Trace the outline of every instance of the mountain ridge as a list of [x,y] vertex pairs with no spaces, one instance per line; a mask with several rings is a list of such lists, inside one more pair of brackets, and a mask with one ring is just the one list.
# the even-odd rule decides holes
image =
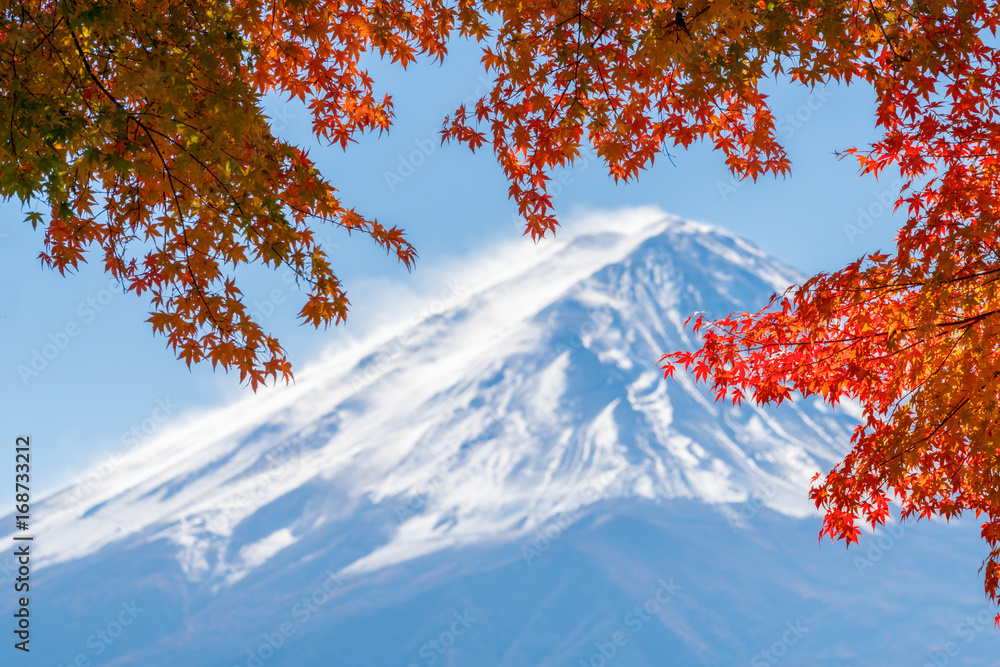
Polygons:
[[[353,353],[353,366],[340,354],[303,371],[295,387],[238,403],[168,433],[126,456],[116,471],[83,503],[55,508],[42,504],[40,532],[57,525],[65,543],[42,559],[57,562],[86,555],[109,541],[170,533],[178,542],[192,576],[211,568],[204,552],[226,540],[228,527],[319,475],[331,482],[347,473],[370,482],[357,496],[396,507],[416,487],[458,465],[463,471],[397,526],[397,557],[382,553],[373,565],[463,539],[524,529],[579,506],[573,495],[588,487],[587,477],[619,469],[621,478],[609,493],[655,497],[698,497],[715,502],[742,502],[749,492],[747,473],[768,474],[734,442],[743,426],[763,438],[792,439],[768,411],[752,407],[745,426],[740,413],[716,404],[683,373],[668,386],[654,365],[660,352],[694,343],[682,323],[692,306],[710,306],[717,317],[765,297],[798,277],[734,235],[649,210],[616,218],[617,230],[582,231],[499,277],[466,291],[448,309]],[[720,439],[731,460],[710,456],[699,441],[670,431],[673,415],[668,393],[681,389],[691,411],[731,421],[728,430],[709,427],[706,435]],[[250,570],[295,541],[287,526],[241,547],[242,560]],[[844,423],[819,407],[806,413],[795,407],[804,425],[829,446],[836,444],[823,430]],[[431,420],[395,419],[394,412],[413,400],[416,392]],[[714,281],[704,295],[680,289],[686,271]],[[743,480],[730,488],[723,483],[735,461],[744,468]],[[473,521],[467,512],[485,483],[491,488]],[[624,426],[642,431],[621,451],[618,431]],[[628,384],[603,393],[585,383],[607,383],[609,376]],[[834,449],[813,448],[827,463],[835,459]],[[534,463],[540,447],[549,450],[543,467]],[[772,481],[791,496],[787,475]],[[811,471],[797,470],[798,492]],[[395,344],[418,354],[390,354]],[[637,373],[635,358],[644,359],[649,368]],[[451,443],[444,448],[425,445],[431,439]],[[631,466],[630,457],[646,466],[641,473]],[[667,461],[681,461],[680,469],[663,465]],[[224,574],[234,582],[246,573]],[[283,439],[277,450],[272,441],[280,433]],[[172,519],[175,528],[156,526]]]
[[[713,318],[755,308],[802,276],[731,234],[647,208],[600,216],[548,244],[501,250],[421,320],[390,328],[301,370],[297,381],[175,425],[120,458],[94,485],[85,479],[35,504],[36,616],[39,664],[175,665],[217,667],[278,665],[533,666],[624,664],[752,664],[784,650],[782,664],[899,664],[900,654],[921,661],[954,636],[951,615],[976,612],[974,579],[977,537],[971,527],[937,526],[878,537],[862,568],[840,549],[817,549],[818,514],[807,497],[810,476],[835,464],[845,452],[857,414],[807,399],[773,407],[723,405],[684,371],[666,382],[656,364],[661,353],[697,344],[683,320],[694,310]],[[144,610],[127,632],[97,653],[90,638],[113,622],[123,603]],[[981,639],[961,649],[966,664],[986,664],[995,643]],[[804,629],[794,645],[780,642],[789,624]],[[911,582],[931,565],[939,575],[919,587]],[[907,648],[885,660],[887,636]],[[640,625],[627,614],[656,601]],[[655,596],[666,585],[671,591],[665,602]]]

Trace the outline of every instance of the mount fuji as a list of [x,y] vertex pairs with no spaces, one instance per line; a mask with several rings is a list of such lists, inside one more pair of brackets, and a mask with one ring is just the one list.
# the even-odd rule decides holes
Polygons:
[[[810,477],[838,463],[860,414],[850,403],[833,408],[808,399],[772,407],[722,405],[683,371],[667,382],[656,366],[661,353],[697,345],[683,321],[695,310],[714,318],[752,309],[804,277],[733,234],[647,208],[595,215],[549,242],[501,249],[452,281],[421,315],[337,351],[299,372],[294,385],[269,390],[176,425],[34,505],[31,665],[328,666],[445,666],[892,665],[995,665],[1000,643],[976,573],[986,552],[970,522],[904,524],[866,535],[851,549],[817,540],[819,518],[807,496]],[[5,588],[16,574],[9,557],[0,563]],[[0,613],[11,619],[12,596],[1,596]]]

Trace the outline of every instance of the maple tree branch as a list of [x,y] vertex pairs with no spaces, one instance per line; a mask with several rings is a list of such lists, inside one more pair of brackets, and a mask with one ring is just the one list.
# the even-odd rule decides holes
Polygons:
[[896,50],[892,40],[885,31],[882,22],[882,17],[876,9],[871,0],[868,3],[875,18],[880,31],[885,38],[891,52],[899,59],[906,62],[911,61],[908,57],[899,54]]
[[191,261],[189,250],[192,246],[187,235],[187,224],[185,220],[184,212],[175,187],[173,175],[149,128],[132,114],[117,98],[110,93],[94,72],[84,51],[77,38],[72,26],[68,24],[68,29],[75,45],[77,51],[89,76],[105,95],[146,133],[153,147],[160,159],[172,194],[179,221],[182,227],[182,235],[184,239],[184,249],[185,259],[192,282],[206,313],[216,329],[225,333],[215,315],[199,282],[191,268]]
[[[182,207],[174,187],[174,176],[152,135],[155,133],[174,145],[186,154],[214,179],[245,218],[250,219],[236,197],[214,171],[195,156],[179,141],[145,124],[110,93],[91,67],[90,63],[71,26],[67,23],[68,28],[78,53],[90,78],[108,98],[143,130],[160,159],[166,176],[171,187],[175,204],[183,230],[187,262],[190,270],[190,257],[187,253],[191,247],[187,234],[187,228]],[[309,285],[315,285],[315,281],[297,266],[293,266],[289,260],[271,244],[264,241],[279,260],[294,271],[297,276],[307,281]],[[195,281],[195,285],[206,311],[214,324],[218,327],[219,323],[211,309],[199,284]],[[257,237],[263,241],[263,237],[255,228],[252,222],[248,222],[248,230],[253,230]],[[193,192],[193,187],[181,181],[179,182]]]

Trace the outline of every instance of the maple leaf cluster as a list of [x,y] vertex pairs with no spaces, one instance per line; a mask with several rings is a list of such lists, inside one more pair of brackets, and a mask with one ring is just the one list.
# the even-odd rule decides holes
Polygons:
[[262,95],[275,92],[307,103],[316,137],[344,148],[362,132],[385,132],[394,120],[391,96],[375,94],[374,81],[360,60],[373,53],[405,67],[420,57],[444,59],[449,39],[457,37],[483,41],[483,64],[495,84],[471,109],[461,108],[443,121],[442,141],[459,141],[476,150],[488,141],[510,181],[510,194],[526,221],[526,232],[536,238],[557,227],[546,187],[552,170],[572,163],[586,142],[595,147],[615,179],[631,179],[667,147],[708,139],[724,152],[733,171],[743,176],[787,172],[788,160],[774,136],[774,122],[757,84],[769,55],[785,47],[781,10],[761,3],[700,2],[681,9],[668,2],[475,2],[471,0],[353,0],[335,3],[300,0],[99,0],[0,0],[0,124],[0,198],[45,202],[51,214],[27,213],[28,222],[45,227],[44,262],[62,272],[79,267],[88,249],[98,249],[108,271],[135,295],[150,292],[152,325],[183,360],[237,368],[253,389],[269,379],[291,379],[291,368],[280,345],[249,313],[234,275],[240,265],[251,262],[291,267],[307,294],[299,317],[315,326],[342,323],[350,303],[314,233],[317,225],[333,224],[368,236],[410,267],[416,253],[397,228],[388,229],[344,204],[304,151],[274,136],[261,108]]
[[367,235],[410,267],[416,253],[397,228],[388,229],[344,204],[304,151],[274,136],[260,106],[263,95],[274,92],[306,102],[317,138],[345,148],[359,133],[388,130],[394,118],[391,96],[378,96],[361,58],[371,52],[405,67],[420,57],[444,59],[449,39],[457,37],[483,41],[483,64],[495,84],[471,109],[461,108],[443,121],[442,141],[459,141],[476,150],[488,141],[510,181],[510,194],[526,221],[526,232],[537,238],[557,227],[547,186],[552,169],[573,163],[585,144],[593,145],[615,179],[630,180],[667,148],[706,139],[723,151],[732,170],[742,176],[788,172],[788,159],[774,136],[774,120],[757,85],[771,59],[803,50],[788,38],[788,25],[816,12],[760,2],[700,2],[681,7],[668,2],[571,1],[353,0],[346,2],[181,0],[0,0],[0,121],[6,129],[0,148],[0,198],[45,201],[51,214],[27,213],[30,223],[45,226],[44,262],[62,272],[78,267],[91,247],[102,253],[106,269],[134,294],[150,292],[152,325],[187,364],[205,360],[238,371],[254,388],[268,379],[290,379],[292,370],[279,343],[249,314],[234,274],[242,263],[291,267],[308,295],[299,317],[316,326],[342,323],[350,304],[314,231],[318,224],[333,224]]
[[[262,110],[262,96],[273,91],[308,102],[316,136],[345,147],[358,132],[387,130],[393,117],[391,99],[374,97],[372,78],[358,65],[361,55],[374,51],[405,65],[421,54],[439,58],[457,21],[464,31],[480,29],[470,4],[425,0],[414,2],[234,2],[159,0],[28,0],[0,1],[0,198],[44,201],[50,209],[41,260],[61,272],[78,268],[90,246],[100,249],[107,271],[137,296],[150,291],[151,325],[188,365],[205,360],[238,373],[254,389],[269,379],[291,379],[291,367],[281,347],[251,316],[233,275],[237,266],[252,262],[291,268],[307,295],[299,317],[316,326],[343,322],[349,302],[314,232],[317,225],[332,224],[368,236],[409,267],[416,254],[399,229],[385,227],[343,204],[304,151],[275,137]],[[26,215],[33,226],[44,223],[40,212]]]
[[817,473],[810,496],[825,513],[822,535],[857,543],[862,522],[880,526],[889,518],[889,502],[899,502],[902,518],[956,517],[967,511],[983,520],[982,535],[991,549],[984,563],[984,590],[993,601],[1000,601],[1000,359],[1000,247],[997,155],[1000,150],[1000,56],[994,42],[1000,12],[995,2],[936,2],[782,3],[784,29],[799,51],[780,61],[780,71],[801,82],[862,80],[877,92],[876,120],[883,138],[866,148],[845,151],[859,160],[862,172],[877,175],[896,169],[906,180],[895,207],[907,213],[894,254],[873,253],[834,273],[818,275],[778,296],[761,312],[736,314],[718,321],[694,320],[704,344],[696,351],[665,354],[661,361],[668,377],[678,364],[710,383],[721,400],[777,404],[796,395],[817,396],[835,406],[843,400],[857,400],[864,416],[854,433],[850,454],[823,478]]

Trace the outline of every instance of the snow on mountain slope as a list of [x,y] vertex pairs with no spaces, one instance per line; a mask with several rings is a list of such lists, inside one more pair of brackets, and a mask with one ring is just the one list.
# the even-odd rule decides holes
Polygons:
[[37,510],[41,563],[48,565],[84,558],[112,545],[116,551],[164,539],[174,544],[178,561],[189,580],[207,582],[216,590],[233,585],[309,535],[374,506],[391,518],[343,571],[361,573],[455,546],[505,539],[529,532],[553,517],[602,500],[618,498],[693,499],[710,503],[741,503],[754,493],[770,508],[790,516],[806,516],[813,510],[805,495],[809,476],[839,460],[854,423],[849,415],[806,400],[777,410],[748,406],[741,411],[721,406],[684,374],[667,383],[655,365],[661,353],[694,344],[682,322],[695,310],[718,316],[761,306],[771,293],[802,277],[731,234],[647,208],[594,219],[582,231],[494,258],[444,311],[301,371],[294,386],[273,390],[179,426],[127,455],[97,487],[70,488],[47,499]]
[[[815,542],[820,523],[806,496],[810,475],[828,469],[844,452],[857,413],[804,400],[772,409],[723,407],[685,374],[666,382],[655,365],[662,352],[695,345],[682,321],[694,310],[717,316],[761,306],[769,295],[801,277],[730,234],[645,209],[596,217],[553,240],[501,249],[451,276],[449,297],[429,303],[429,317],[390,327],[299,372],[296,385],[267,391],[178,425],[33,506],[31,665],[234,667],[559,667],[729,665],[988,665],[1000,649],[977,575],[983,545],[972,522],[889,529],[846,551]],[[0,556],[0,582],[8,586],[17,568]],[[0,616],[13,613],[11,596],[0,596]]]

